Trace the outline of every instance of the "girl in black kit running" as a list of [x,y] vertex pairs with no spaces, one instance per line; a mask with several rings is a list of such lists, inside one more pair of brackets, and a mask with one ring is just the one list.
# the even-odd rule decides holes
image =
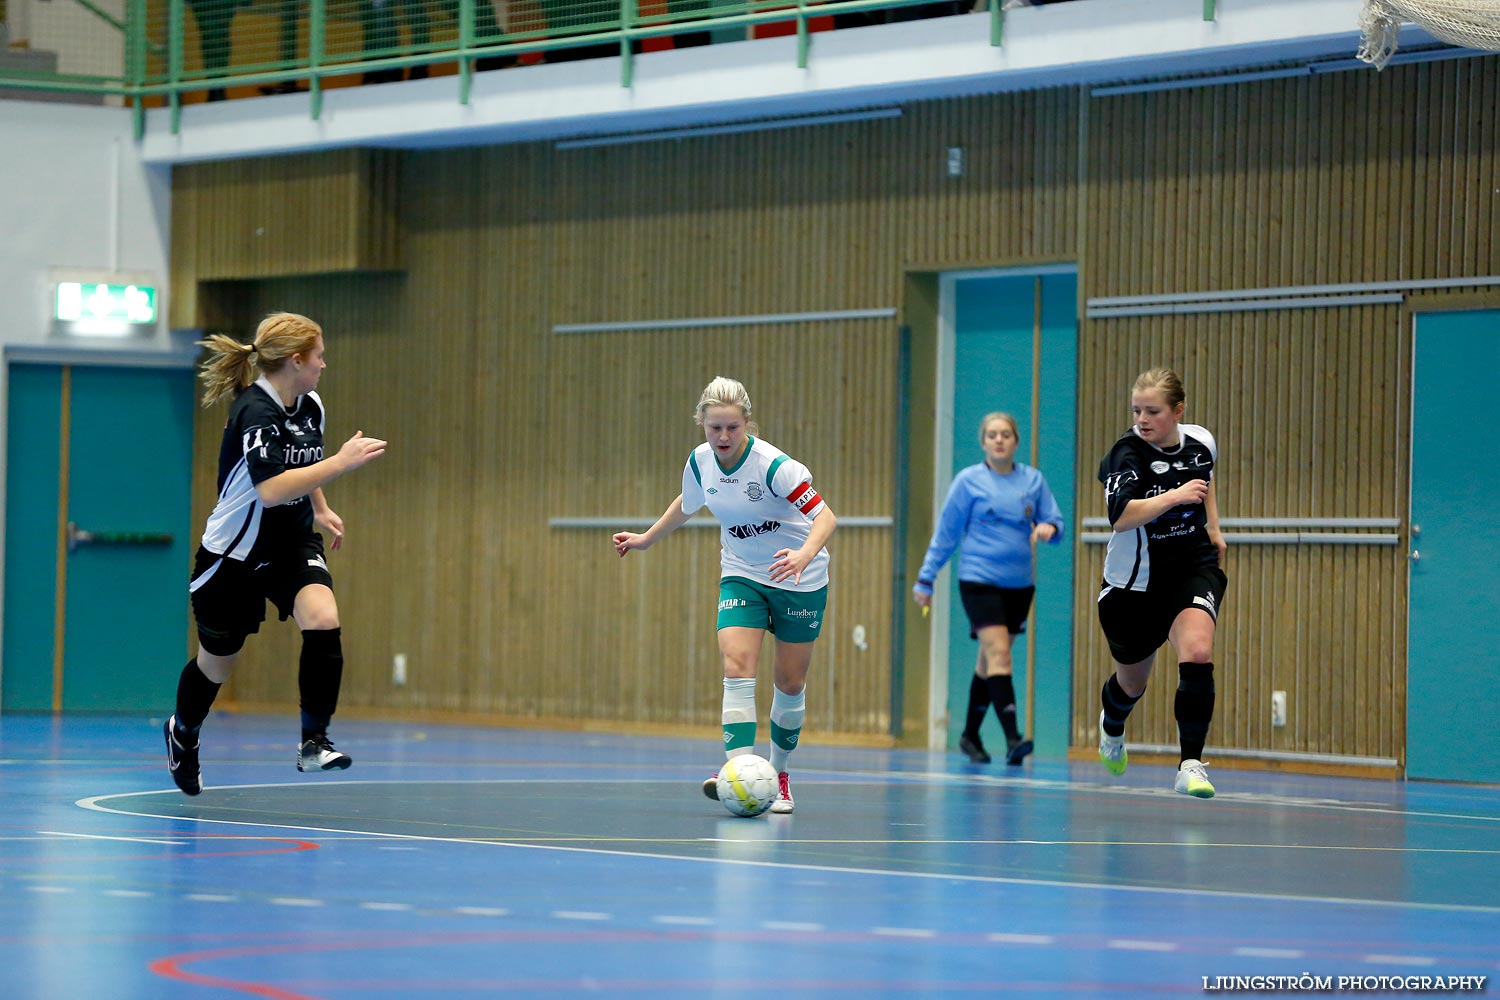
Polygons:
[[1228,581],[1220,566],[1227,548],[1219,523],[1214,475],[1218,457],[1215,439],[1204,427],[1180,422],[1186,396],[1179,376],[1171,370],[1158,368],[1142,373],[1133,384],[1132,406],[1136,422],[1113,446],[1099,467],[1113,532],[1108,544],[1097,612],[1115,662],[1115,671],[1102,690],[1099,754],[1111,774],[1124,774],[1127,762],[1123,728],[1133,706],[1143,696],[1158,647],[1170,640],[1179,658],[1179,684],[1174,703],[1181,744],[1181,758],[1174,789],[1202,799],[1215,795],[1201,758],[1215,701],[1212,652],[1216,621]]
[[331,549],[341,548],[343,521],[328,505],[321,487],[385,453],[386,442],[356,433],[332,456],[323,458],[324,408],[315,390],[325,365],[322,330],[314,321],[293,313],[274,313],[261,322],[250,345],[219,334],[199,343],[213,352],[202,368],[205,407],[234,396],[222,441],[217,481],[219,493],[197,552],[189,590],[199,638],[199,654],[186,664],[179,681],[175,714],[163,725],[170,771],[175,783],[186,795],[200,794],[199,731],[222,684],[227,680],[247,636],[260,630],[267,598],[276,605],[281,621],[293,616],[303,636],[299,670],[302,724],[296,767],[303,771],[346,769],[353,762],[329,741],[326,730],[336,707],[343,665],[338,611],[318,527],[331,534]]

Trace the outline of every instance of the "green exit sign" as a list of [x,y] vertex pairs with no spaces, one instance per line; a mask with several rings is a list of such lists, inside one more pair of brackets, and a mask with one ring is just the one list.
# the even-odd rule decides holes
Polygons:
[[63,282],[57,284],[54,316],[57,321],[68,322],[109,321],[132,324],[150,324],[156,321],[157,290],[151,286],[133,285],[120,285],[86,282]]

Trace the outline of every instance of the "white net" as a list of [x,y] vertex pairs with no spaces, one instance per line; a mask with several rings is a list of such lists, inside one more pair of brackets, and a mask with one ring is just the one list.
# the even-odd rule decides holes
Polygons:
[[1399,29],[1403,20],[1416,23],[1435,37],[1459,47],[1500,51],[1500,0],[1365,0],[1360,21],[1362,41],[1357,57],[1379,69],[1386,65],[1397,49]]

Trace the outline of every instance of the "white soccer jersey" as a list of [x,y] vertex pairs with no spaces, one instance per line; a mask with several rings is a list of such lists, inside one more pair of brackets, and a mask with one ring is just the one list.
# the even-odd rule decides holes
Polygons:
[[689,515],[706,505],[721,524],[721,576],[740,576],[769,586],[803,592],[815,591],[827,585],[829,554],[825,546],[806,567],[798,585],[788,579],[772,584],[769,571],[778,550],[800,548],[809,538],[811,523],[826,507],[811,485],[811,474],[807,468],[772,445],[750,436],[740,461],[729,471],[720,467],[711,447],[706,441],[691,454],[683,472],[682,509]]

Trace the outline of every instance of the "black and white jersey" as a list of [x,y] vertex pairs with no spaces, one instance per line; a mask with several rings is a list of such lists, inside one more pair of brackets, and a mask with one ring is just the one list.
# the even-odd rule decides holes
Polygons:
[[218,474],[218,501],[208,520],[201,544],[210,552],[240,561],[264,560],[267,553],[297,544],[312,532],[314,522],[311,502],[306,495],[268,509],[261,501],[254,486],[290,469],[311,465],[323,459],[324,408],[316,391],[298,397],[291,409],[285,407],[274,387],[263,377],[240,394],[231,407],[222,440]]
[[[1207,516],[1204,504],[1181,504],[1163,513],[1153,521],[1132,530],[1113,533],[1109,539],[1103,572],[1105,586],[1146,591],[1154,581],[1178,577],[1199,568],[1217,566],[1217,551],[1206,532]],[[1158,496],[1196,478],[1211,482],[1217,460],[1216,441],[1201,425],[1179,424],[1179,444],[1167,450],[1141,439],[1133,426],[1116,441],[1100,465],[1098,478],[1104,485],[1110,523],[1118,521],[1130,501]]]

